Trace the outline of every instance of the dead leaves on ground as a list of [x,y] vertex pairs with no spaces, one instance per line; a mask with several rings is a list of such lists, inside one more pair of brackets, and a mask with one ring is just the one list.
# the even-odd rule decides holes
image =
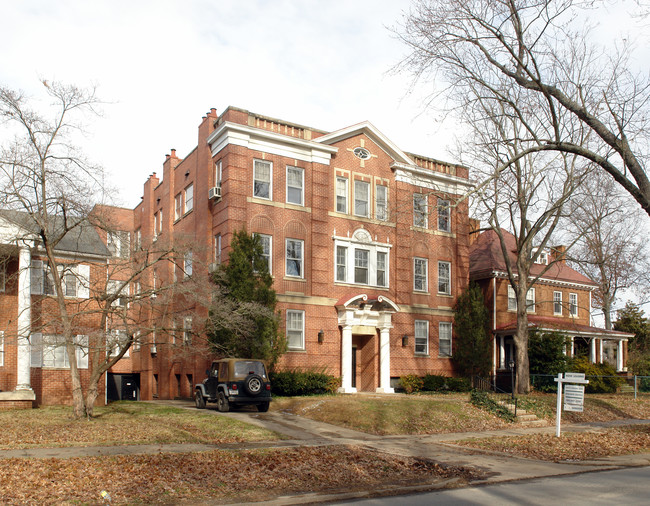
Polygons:
[[473,471],[458,467],[444,467],[427,460],[394,456],[347,446],[331,446],[276,450],[233,451],[215,451],[199,453],[142,455],[130,456],[34,460],[30,459],[0,459],[0,504],[54,504],[83,502],[101,503],[100,493],[105,490],[110,494],[113,504],[140,502],[148,503],[195,502],[203,498],[237,501],[260,500],[281,495],[304,492],[369,490],[387,487],[391,484],[414,485],[455,477],[464,482],[482,478]]
[[650,452],[650,425],[637,425],[625,427],[612,428],[580,433],[563,432],[559,438],[552,434],[534,434],[519,436],[467,440],[457,441],[458,445],[494,451],[536,459],[558,462],[563,461],[579,461],[590,460],[610,456]]

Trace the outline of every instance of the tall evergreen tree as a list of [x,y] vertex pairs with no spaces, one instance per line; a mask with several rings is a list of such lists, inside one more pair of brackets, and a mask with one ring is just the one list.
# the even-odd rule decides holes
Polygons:
[[220,266],[213,276],[213,280],[216,286],[207,326],[208,339],[216,353],[226,356],[263,359],[273,365],[286,350],[286,339],[278,333],[278,317],[275,313],[277,298],[272,286],[273,280],[270,274],[259,236],[247,234],[245,230],[234,232],[228,262]]
[[635,337],[629,341],[628,348],[629,353],[627,362],[629,370],[635,374],[646,376],[650,374],[650,322],[644,315],[644,311],[637,305],[631,302],[627,302],[626,307],[617,311],[617,320],[614,324],[614,329],[625,332],[634,333]]
[[489,316],[480,287],[475,283],[471,283],[468,287],[458,298],[454,308],[454,327],[456,336],[453,360],[457,369],[460,374],[473,377],[477,375],[483,376],[489,374],[492,366],[490,350],[491,339],[489,329]]

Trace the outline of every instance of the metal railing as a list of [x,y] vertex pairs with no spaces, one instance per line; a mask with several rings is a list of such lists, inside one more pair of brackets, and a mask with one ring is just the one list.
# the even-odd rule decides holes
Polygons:
[[[650,392],[650,376],[632,376],[610,375],[587,375],[584,377],[593,383],[598,382],[605,391],[610,393],[633,394],[635,399],[637,398],[639,393],[646,393]],[[530,374],[531,385],[535,390],[547,392],[557,392],[557,384],[554,380],[558,375],[540,374]],[[590,393],[591,388],[587,387],[587,393]]]
[[514,393],[515,392],[506,392],[495,385],[492,380],[476,376],[473,379],[473,385],[476,390],[488,393],[489,398],[512,412],[515,417],[517,416],[517,408],[518,400]]

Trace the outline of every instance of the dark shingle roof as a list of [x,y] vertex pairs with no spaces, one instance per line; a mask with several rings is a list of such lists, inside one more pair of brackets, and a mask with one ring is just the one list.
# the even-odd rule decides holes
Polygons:
[[[56,246],[55,251],[70,253],[74,253],[96,255],[110,257],[111,255],[106,246],[99,236],[95,227],[85,220],[82,220],[80,224],[67,233]],[[20,228],[24,229],[27,234],[38,236],[39,230],[37,225],[28,213],[19,211],[7,210],[0,210],[0,217]],[[56,217],[51,220],[53,227],[62,227],[63,223],[61,217]]]

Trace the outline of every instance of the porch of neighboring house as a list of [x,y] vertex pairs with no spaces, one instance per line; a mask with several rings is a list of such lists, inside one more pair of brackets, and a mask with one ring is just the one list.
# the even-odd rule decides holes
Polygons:
[[[542,333],[551,332],[558,332],[567,336],[567,343],[564,352],[569,357],[587,357],[591,363],[599,364],[604,363],[611,365],[619,375],[627,375],[627,347],[628,341],[633,335],[625,332],[613,331],[567,322],[552,322],[542,326],[531,322],[528,328]],[[493,384],[500,389],[510,392],[513,376],[516,378],[516,356],[514,340],[514,328],[516,324],[512,323],[504,326],[494,331],[493,352]]]

